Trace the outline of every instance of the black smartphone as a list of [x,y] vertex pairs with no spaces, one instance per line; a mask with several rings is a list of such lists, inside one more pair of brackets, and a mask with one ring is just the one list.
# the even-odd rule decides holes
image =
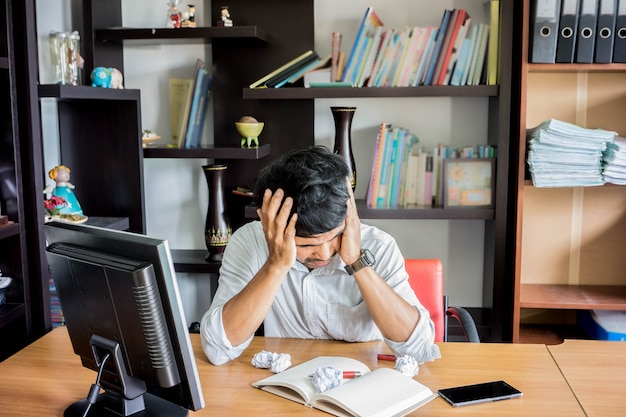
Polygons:
[[461,406],[480,403],[497,401],[521,397],[523,393],[500,379],[499,381],[494,381],[476,384],[449,388],[439,390],[437,393],[453,406]]

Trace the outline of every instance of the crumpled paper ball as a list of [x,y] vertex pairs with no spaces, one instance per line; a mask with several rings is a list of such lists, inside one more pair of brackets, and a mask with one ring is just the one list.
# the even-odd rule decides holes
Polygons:
[[267,368],[276,373],[282,372],[291,366],[291,355],[284,353],[280,354],[263,350],[254,355],[251,362],[254,367],[261,368]]
[[342,379],[343,374],[341,370],[333,367],[324,367],[322,368],[317,368],[315,372],[312,375],[312,383],[315,389],[318,394],[341,385],[343,378]]
[[412,377],[418,374],[419,370],[419,365],[415,358],[409,355],[405,355],[396,359],[395,368],[397,371],[407,376]]

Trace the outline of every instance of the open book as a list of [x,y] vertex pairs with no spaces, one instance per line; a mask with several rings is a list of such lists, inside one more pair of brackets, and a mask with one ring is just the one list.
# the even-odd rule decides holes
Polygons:
[[[332,414],[337,416],[380,417],[403,416],[437,397],[428,387],[393,369],[387,368],[379,368],[373,371],[361,362],[351,358],[343,357],[321,356],[284,371],[253,383],[253,386],[274,394]],[[343,380],[342,385],[317,394],[310,376],[318,368],[330,366],[345,371],[360,371],[362,376],[352,379]]]

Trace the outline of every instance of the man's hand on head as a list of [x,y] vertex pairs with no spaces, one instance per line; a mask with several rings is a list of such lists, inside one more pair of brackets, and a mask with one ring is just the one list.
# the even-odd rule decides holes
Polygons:
[[269,189],[264,191],[262,207],[257,209],[257,213],[262,223],[265,236],[268,245],[269,255],[267,262],[271,265],[286,268],[290,268],[296,261],[295,227],[297,219],[297,214],[290,215],[293,204],[293,199],[289,197],[284,198],[284,191],[278,188],[274,193]]
[[345,228],[342,237],[340,252],[340,255],[343,261],[348,265],[352,264],[359,259],[361,248],[361,239],[360,220],[358,216],[355,199],[351,186],[349,177],[346,177],[346,184],[349,196],[349,197],[346,203],[346,211]]

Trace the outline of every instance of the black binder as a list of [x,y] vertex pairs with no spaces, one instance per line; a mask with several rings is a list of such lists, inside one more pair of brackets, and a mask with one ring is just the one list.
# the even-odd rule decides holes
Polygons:
[[626,0],[619,0],[618,4],[615,30],[614,45],[613,62],[620,63],[626,63]]
[[560,11],[560,0],[533,0],[531,12],[531,47],[529,61],[533,63],[555,63],[557,40],[558,23]]
[[561,6],[561,12],[559,22],[559,30],[557,44],[556,57],[555,61],[558,63],[570,63],[574,62],[574,57],[578,26],[579,12],[579,0],[563,0]]
[[597,63],[612,63],[613,51],[617,4],[617,0],[599,0],[598,17],[596,33],[595,55],[594,62]]
[[579,21],[576,45],[576,50],[575,63],[592,63],[594,59],[595,37],[597,22],[598,0],[582,0],[581,7],[579,13]]

